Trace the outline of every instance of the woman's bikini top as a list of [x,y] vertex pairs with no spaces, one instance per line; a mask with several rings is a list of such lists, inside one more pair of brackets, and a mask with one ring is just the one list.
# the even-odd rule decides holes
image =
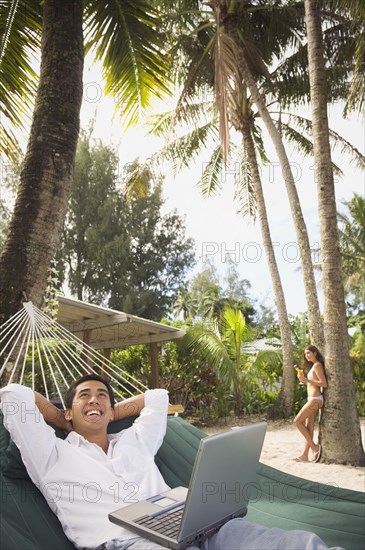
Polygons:
[[314,377],[313,374],[312,370],[313,366],[308,373],[307,376],[307,377],[309,380],[313,380]]

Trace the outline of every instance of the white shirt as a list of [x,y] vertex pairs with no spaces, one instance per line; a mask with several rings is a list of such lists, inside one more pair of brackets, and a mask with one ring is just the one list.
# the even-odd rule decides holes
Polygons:
[[107,455],[97,444],[91,443],[75,432],[70,432],[65,440],[56,437],[54,430],[46,423],[35,404],[34,392],[29,388],[15,384],[10,384],[1,390],[1,406],[4,416],[4,423],[12,439],[19,449],[30,478],[42,493],[51,508],[58,517],[66,535],[78,548],[95,548],[104,542],[115,538],[124,539],[135,537],[131,532],[110,522],[107,514],[116,509],[169,489],[153,460],[162,442],[166,431],[168,396],[167,390],[159,389],[145,391],[145,406],[139,417],[131,427],[119,433],[107,436],[110,441]]

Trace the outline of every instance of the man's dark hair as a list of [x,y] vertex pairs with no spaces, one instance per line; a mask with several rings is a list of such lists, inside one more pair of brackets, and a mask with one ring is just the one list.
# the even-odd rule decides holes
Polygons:
[[81,377],[72,384],[69,388],[64,398],[65,406],[66,408],[71,409],[72,407],[73,400],[75,396],[78,385],[84,382],[89,381],[98,381],[104,384],[108,390],[110,402],[113,409],[115,404],[114,394],[112,389],[109,383],[106,379],[99,375],[95,374],[88,374]]

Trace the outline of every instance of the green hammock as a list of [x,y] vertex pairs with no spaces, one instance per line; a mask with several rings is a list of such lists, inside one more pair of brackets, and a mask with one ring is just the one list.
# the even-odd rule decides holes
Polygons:
[[[249,505],[247,519],[268,526],[281,527],[288,530],[301,529],[315,532],[330,546],[340,546],[348,550],[362,550],[365,546],[365,493],[348,490],[308,481],[286,474],[262,464],[258,467],[257,482],[253,487]],[[74,547],[65,536],[57,518],[48,506],[42,495],[30,480],[21,459],[19,452],[3,425],[3,419],[1,415],[0,437],[1,494],[0,539],[0,550],[70,550]],[[201,438],[205,436],[203,432],[178,417],[169,417],[166,436],[156,458],[157,465],[169,486],[188,485],[196,452]],[[118,431],[131,424],[132,418],[110,424],[111,431]],[[57,436],[64,437],[63,433],[56,429]]]

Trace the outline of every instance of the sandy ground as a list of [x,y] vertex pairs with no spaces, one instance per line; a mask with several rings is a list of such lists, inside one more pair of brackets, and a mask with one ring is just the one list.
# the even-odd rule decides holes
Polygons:
[[[305,479],[359,491],[365,491],[365,468],[342,465],[318,463],[303,463],[294,461],[293,458],[297,457],[301,452],[303,447],[303,438],[291,422],[285,421],[268,421],[268,427],[260,460],[263,463],[280,470]],[[250,422],[261,420],[262,419],[243,419],[224,421],[214,426],[201,428],[208,434],[215,433],[226,430],[233,426],[245,425]],[[362,441],[365,442],[365,420],[361,420],[362,437]]]

